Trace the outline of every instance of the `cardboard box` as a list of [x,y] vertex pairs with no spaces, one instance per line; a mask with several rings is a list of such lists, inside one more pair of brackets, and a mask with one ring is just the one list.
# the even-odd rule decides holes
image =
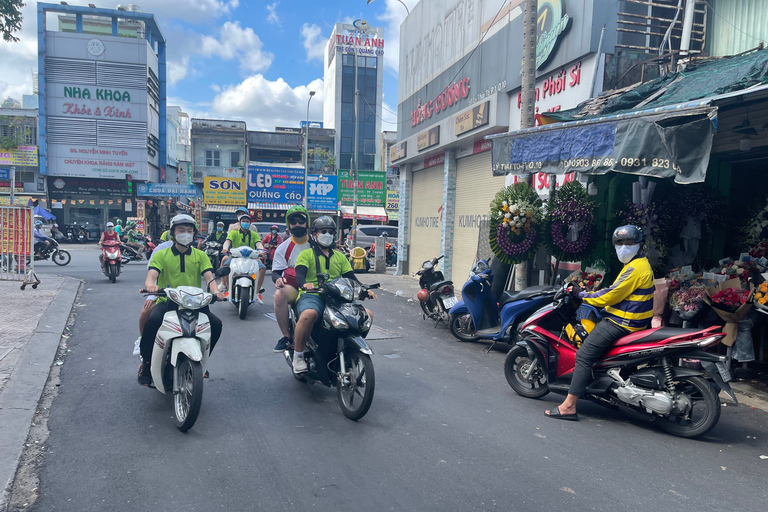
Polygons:
[[720,291],[730,288],[742,290],[741,280],[737,278],[721,282],[715,286],[706,288],[707,296],[706,301],[718,315],[726,323],[722,331],[727,335],[721,342],[727,346],[733,346],[738,332],[737,323],[742,320],[753,306],[752,299],[754,295],[754,286],[750,284],[750,293],[747,302],[741,306],[736,311],[731,312],[721,309],[713,304],[710,298]]

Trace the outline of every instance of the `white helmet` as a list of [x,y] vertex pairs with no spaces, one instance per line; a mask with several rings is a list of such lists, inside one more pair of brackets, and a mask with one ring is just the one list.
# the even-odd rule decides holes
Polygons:
[[197,231],[197,225],[193,217],[187,214],[180,214],[173,217],[170,223],[169,233],[172,237],[174,233],[174,227],[181,225],[189,225],[193,226],[196,235]]
[[106,225],[107,228],[114,227],[114,224],[112,222],[108,222]]

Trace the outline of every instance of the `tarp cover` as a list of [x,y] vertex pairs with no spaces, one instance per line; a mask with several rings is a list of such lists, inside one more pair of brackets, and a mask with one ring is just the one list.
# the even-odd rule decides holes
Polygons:
[[50,220],[54,220],[57,218],[56,217],[45,209],[37,205],[34,209],[34,215],[42,217],[46,221]]
[[663,178],[673,178],[677,183],[684,184],[704,182],[714,135],[717,108],[708,106],[683,109],[663,109],[655,111],[604,117],[585,121],[549,125],[488,137],[492,142],[492,166],[494,175],[539,173],[560,174],[574,172],[599,175],[612,171]]

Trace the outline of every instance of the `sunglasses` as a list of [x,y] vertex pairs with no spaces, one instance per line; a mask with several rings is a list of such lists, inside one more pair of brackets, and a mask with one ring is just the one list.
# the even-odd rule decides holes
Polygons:
[[335,230],[329,229],[323,229],[316,232],[319,234],[335,234]]
[[307,223],[306,219],[303,217],[298,217],[300,218],[295,218],[289,219],[289,224],[292,225],[306,225]]

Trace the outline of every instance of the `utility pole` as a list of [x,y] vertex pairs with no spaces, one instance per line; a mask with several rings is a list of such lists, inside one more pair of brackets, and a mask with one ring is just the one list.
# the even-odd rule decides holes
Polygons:
[[303,203],[304,207],[308,209],[308,185],[307,181],[308,175],[308,146],[309,124],[309,110],[311,99],[315,95],[315,91],[309,91],[309,97],[307,107],[307,114],[305,130],[304,143],[304,188]]
[[355,46],[353,47],[354,53],[354,82],[355,96],[354,115],[355,119],[354,126],[353,151],[353,211],[352,234],[352,248],[357,247],[357,196],[358,174],[358,156],[359,104],[358,75],[358,58]]
[[16,181],[15,176],[16,169],[14,165],[10,169],[11,178],[10,189],[10,204],[14,206],[14,201],[15,185]]

